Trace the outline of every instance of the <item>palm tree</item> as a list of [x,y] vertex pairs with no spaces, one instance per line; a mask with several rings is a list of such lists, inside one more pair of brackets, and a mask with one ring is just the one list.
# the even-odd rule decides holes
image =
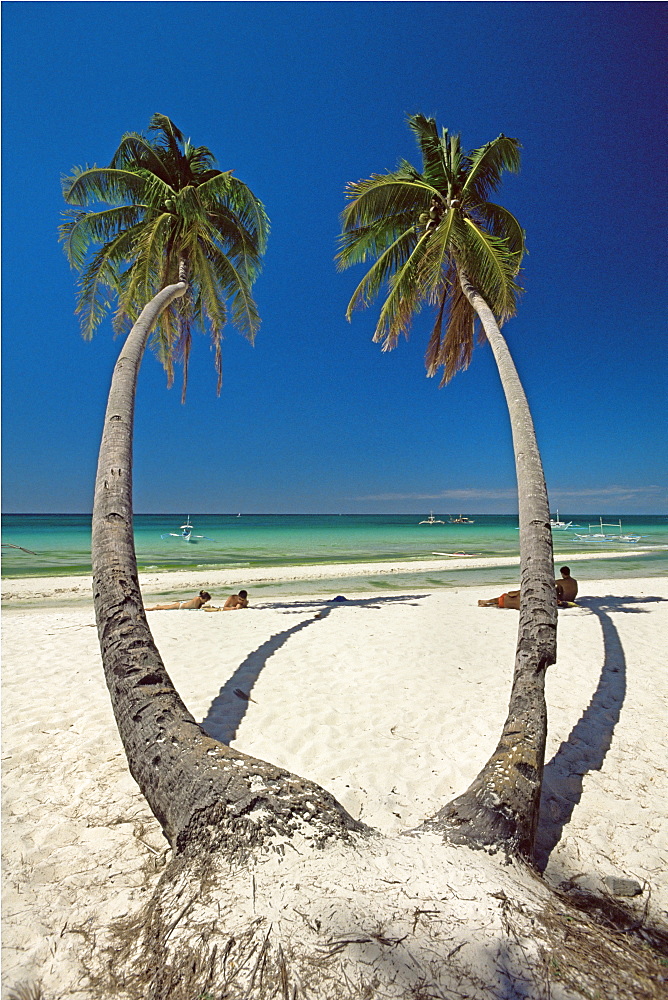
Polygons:
[[524,250],[524,231],[511,213],[488,199],[499,186],[503,170],[519,170],[520,143],[503,135],[476,150],[464,152],[458,135],[438,131],[435,121],[416,114],[408,119],[422,153],[422,172],[402,160],[396,170],[347,185],[339,261],[341,269],[373,258],[374,262],[357,287],[348,306],[348,320],[355,308],[367,306],[384,287],[387,291],[374,336],[388,351],[409,328],[414,316],[425,304],[436,309],[436,320],[426,354],[427,371],[430,376],[443,369],[442,385],[470,364],[477,320],[483,326],[478,339],[488,341],[495,358],[510,414],[519,495],[521,604],[514,678],[507,719],[497,749],[468,790],[426,822],[426,827],[443,831],[451,839],[506,849],[531,858],[537,822],[546,737],[545,669],[556,660],[556,599],[548,500],[541,460],[528,404],[500,325],[515,313],[519,289],[517,278]]
[[[116,323],[134,322],[114,368],[99,454],[92,522],[92,559],[95,612],[105,675],[130,770],[173,847],[180,851],[224,837],[230,853],[246,847],[252,831],[261,840],[261,831],[244,817],[263,796],[292,796],[295,817],[317,800],[335,829],[356,825],[326,793],[272,765],[249,758],[209,738],[188,711],[169,678],[149,629],[139,588],[132,524],[132,438],[137,376],[150,332],[155,328],[158,351],[171,378],[173,355],[181,355],[186,373],[192,326],[196,323],[210,331],[216,351],[216,366],[220,375],[220,339],[228,308],[237,327],[251,339],[260,323],[250,292],[259,269],[268,226],[263,205],[242,182],[213,168],[213,157],[207,149],[190,145],[166,116],[154,115],[148,139],[136,133],[125,135],[109,167],[77,170],[63,183],[66,201],[78,206],[101,201],[102,208],[69,212],[61,232],[68,258],[82,274],[79,303],[84,335],[90,337],[104,313],[109,293],[117,299]],[[266,828],[284,830],[290,811],[278,809]]]

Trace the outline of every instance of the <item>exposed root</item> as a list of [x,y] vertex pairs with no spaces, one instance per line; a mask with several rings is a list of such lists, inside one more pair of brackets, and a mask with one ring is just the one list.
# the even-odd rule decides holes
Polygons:
[[165,871],[150,902],[134,917],[118,922],[88,968],[91,996],[106,1000],[336,1000],[504,1000],[510,996],[546,1000],[658,1000],[665,997],[668,967],[657,948],[668,940],[658,928],[654,938],[606,925],[562,893],[556,892],[522,865],[502,865],[483,853],[451,848],[442,863],[417,839],[379,842],[361,839],[316,853],[302,842],[284,856],[274,852],[235,867],[211,857],[176,857]]
[[7,1000],[45,1000],[42,988],[39,983],[19,983],[8,991],[7,996]]

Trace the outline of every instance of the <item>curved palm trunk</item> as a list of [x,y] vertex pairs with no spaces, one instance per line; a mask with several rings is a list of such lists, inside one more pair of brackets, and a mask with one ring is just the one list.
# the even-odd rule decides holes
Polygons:
[[169,678],[148,627],[138,583],[132,520],[132,450],[134,406],[138,373],[150,330],[164,308],[188,288],[184,282],[164,287],[143,310],[126,341],[114,368],[100,447],[93,512],[92,547],[94,601],[103,665],[115,716],[131,772],[174,849],[181,852],[201,846],[223,846],[231,855],[240,854],[272,832],[289,833],[298,826],[317,840],[361,828],[328,792],[275,766],[250,758],[208,737],[188,711]]
[[462,288],[481,321],[496,361],[510,415],[518,486],[520,538],[520,612],[514,676],[507,718],[496,750],[467,791],[447,805],[425,824],[426,828],[444,830],[450,839],[493,849],[502,848],[531,860],[538,817],[546,738],[547,716],[544,692],[545,669],[556,661],[557,610],[548,497],[532,419],[524,391],[505,340],[488,305],[464,275],[460,275]]

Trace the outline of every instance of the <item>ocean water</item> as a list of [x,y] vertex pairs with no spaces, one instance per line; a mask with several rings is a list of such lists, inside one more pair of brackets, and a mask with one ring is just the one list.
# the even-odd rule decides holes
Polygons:
[[[194,528],[190,543],[177,536],[186,516],[172,515],[135,515],[134,528],[139,571],[238,569],[241,586],[245,570],[252,568],[364,562],[402,562],[414,560],[439,560],[437,553],[462,553],[478,557],[518,556],[517,516],[469,514],[475,524],[449,524],[449,514],[433,515],[445,524],[420,525],[426,514],[405,515],[189,515]],[[7,514],[2,517],[2,576],[6,578],[90,574],[90,515],[53,515]],[[562,521],[572,520],[581,527],[553,533],[557,566],[576,553],[609,552],[605,560],[577,560],[577,578],[658,576],[668,571],[668,516],[621,516],[623,532],[642,535],[638,545],[583,543],[574,534],[586,532],[589,524],[598,525],[598,516],[560,513]],[[392,574],[375,578],[360,577],[361,590],[412,586],[432,587],[508,582],[517,569],[492,568]],[[620,515],[605,515],[604,521],[616,523]],[[336,580],[319,589],[340,589]],[[624,557],[614,556],[615,551],[630,553]],[[27,552],[10,546],[22,546]]]

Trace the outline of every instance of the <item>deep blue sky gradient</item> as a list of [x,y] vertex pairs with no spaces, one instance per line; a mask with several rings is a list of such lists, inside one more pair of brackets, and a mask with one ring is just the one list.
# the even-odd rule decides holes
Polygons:
[[417,111],[434,116],[472,149],[503,132],[524,144],[522,173],[507,177],[497,199],[516,214],[527,231],[528,248],[520,313],[504,328],[533,409],[553,510],[599,513],[668,512],[666,428],[666,88],[665,5],[654,3],[89,3],[5,3],[3,7],[3,509],[8,512],[90,511],[97,449],[111,370],[120,345],[105,322],[92,343],[82,341],[74,313],[76,281],[56,240],[62,207],[59,178],[77,165],[108,162],[125,130],[144,130],[156,110],[168,115],[197,144],[204,144],[264,201],[273,225],[264,271],[255,288],[264,324],[253,348],[230,327],[224,344],[224,392],[219,400],[207,339],[198,335],[193,349],[187,405],[181,407],[179,385],[168,391],[158,362],[149,354],[141,371],[136,418],[135,509],[140,512],[514,512],[516,507],[513,457],[505,405],[488,346],[476,349],[472,366],[444,389],[425,377],[423,359],[432,317],[423,311],[408,340],[386,355],[371,340],[379,305],[345,322],[345,308],[362,271],[337,272],[333,262],[345,182],[394,168],[399,156],[420,162],[405,116]]

